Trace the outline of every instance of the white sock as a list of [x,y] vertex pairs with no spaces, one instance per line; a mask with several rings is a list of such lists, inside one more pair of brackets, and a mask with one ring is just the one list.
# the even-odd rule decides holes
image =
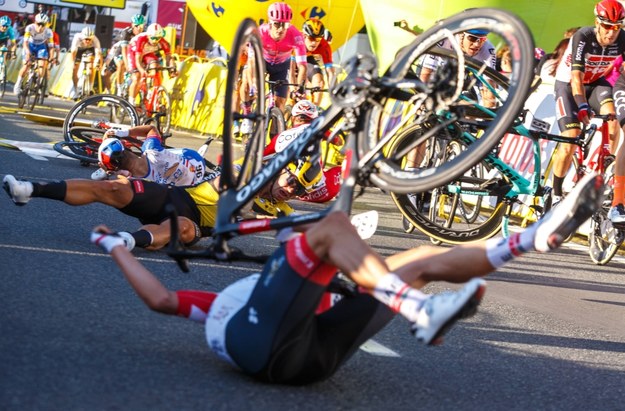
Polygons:
[[411,287],[397,276],[395,273],[388,273],[377,282],[375,289],[371,291],[373,296],[396,312],[400,313],[410,321],[413,322],[417,320],[418,311],[429,296],[416,289]]
[[511,234],[509,238],[498,237],[487,240],[486,245],[486,251],[487,257],[492,266],[497,268],[502,266],[514,258],[530,251],[535,251],[535,236],[537,224],[534,224],[520,233]]

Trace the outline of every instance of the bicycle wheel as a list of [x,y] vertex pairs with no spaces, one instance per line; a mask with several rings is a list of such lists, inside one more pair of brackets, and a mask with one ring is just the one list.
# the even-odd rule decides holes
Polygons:
[[164,87],[160,86],[155,93],[153,99],[153,113],[150,115],[158,117],[157,122],[160,131],[163,136],[169,134],[171,126],[171,98],[168,92]]
[[69,157],[77,159],[85,163],[98,163],[98,150],[102,140],[105,130],[88,127],[77,127],[70,128],[69,132],[73,141],[64,141],[58,142],[52,147],[58,152]]
[[[486,179],[483,172],[489,168],[485,164],[479,163],[449,183],[418,195],[411,194],[391,193],[392,198],[402,215],[417,229],[431,238],[436,245],[442,242],[455,244],[478,240],[491,237],[499,231],[508,206],[499,200],[497,179]],[[457,156],[462,154],[464,146],[447,134],[431,138],[421,165],[436,167],[436,163],[452,161]],[[392,155],[396,152],[400,152],[424,131],[422,125],[415,124],[405,130],[395,138],[388,154]]]
[[1,63],[0,64],[0,98],[3,98],[5,94],[6,88],[6,67],[4,57],[3,55]]
[[589,255],[592,261],[598,265],[604,265],[608,264],[617,252],[625,239],[625,227],[614,225],[608,216],[611,205],[613,193],[612,191],[614,176],[614,161],[607,166],[604,174],[605,188],[605,194],[604,201],[601,208],[591,217],[590,224],[590,229],[588,237],[589,249]]
[[31,90],[29,94],[31,97],[29,104],[30,104],[30,111],[33,111],[35,107],[38,103],[40,98],[41,84],[39,77],[35,77],[32,82],[31,85]]
[[286,128],[286,124],[284,116],[281,110],[277,106],[270,109],[268,118],[267,127],[267,142],[271,140],[271,138],[283,132]]
[[[265,74],[261,40],[255,21],[246,18],[239,26],[237,31],[228,63],[224,109],[222,172],[220,182],[220,189],[240,188],[247,185],[250,180],[262,167],[262,161],[265,144],[265,105],[264,82]],[[233,131],[234,122],[241,120],[252,124],[250,136],[245,143],[243,153],[238,149]],[[256,91],[249,105],[243,110],[239,102],[240,91],[248,93],[252,90]],[[242,157],[241,161],[235,161]]]
[[[426,120],[442,129],[450,122],[476,123],[483,132],[478,139],[454,158],[426,169],[407,171],[402,169],[399,158],[375,158],[376,172],[370,176],[371,182],[382,189],[399,193],[420,192],[443,186],[447,182],[460,176],[483,158],[501,138],[517,118],[523,106],[532,81],[533,41],[527,26],[519,18],[504,10],[479,8],[468,10],[441,21],[418,37],[408,46],[401,50],[387,72],[390,83],[419,78],[422,60],[427,56],[436,58],[440,63],[428,81],[431,91],[427,96],[414,91],[411,97],[401,96],[394,90],[388,92],[379,105],[372,105],[366,114],[365,131],[358,134],[359,158],[373,150],[380,150],[392,137],[393,130],[410,122],[422,122]],[[464,32],[471,29],[483,29],[489,32],[489,39],[495,44],[509,47],[512,52],[512,73],[507,82],[497,73],[485,67],[485,63],[476,63],[453,51],[445,53],[440,52],[439,42],[447,41],[452,45],[457,45]],[[472,91],[476,86],[492,95],[492,109]],[[405,115],[399,119],[392,115],[399,98],[403,101]],[[412,148],[417,147],[423,141],[415,141]],[[400,126],[393,126],[392,121],[399,121]]]
[[69,131],[71,128],[79,126],[82,127],[100,126],[124,128],[136,127],[140,124],[139,117],[135,109],[129,102],[118,96],[109,94],[102,94],[89,97],[76,103],[70,110],[65,119],[63,126],[63,135],[65,141],[75,141]]

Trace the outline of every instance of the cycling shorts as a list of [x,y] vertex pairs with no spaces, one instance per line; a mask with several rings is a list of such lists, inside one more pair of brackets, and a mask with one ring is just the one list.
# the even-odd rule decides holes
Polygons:
[[235,364],[248,374],[262,381],[297,385],[310,383],[328,378],[366,341],[374,335],[393,318],[394,312],[368,294],[344,298],[322,314],[315,313],[329,283],[336,272],[336,268],[321,261],[307,244],[305,235],[300,235],[283,244],[266,263],[262,274],[248,277],[227,288],[214,301],[206,321],[206,331],[208,344],[218,355]]
[[[578,107],[573,97],[571,84],[556,80],[554,87],[556,102],[556,117],[561,132],[572,129],[581,129],[580,121],[577,117]],[[603,105],[614,101],[612,95],[612,87],[604,77],[595,82],[584,86],[586,97],[591,109],[598,113]]]
[[[280,63],[274,64],[266,63],[266,70],[269,75],[269,80],[272,81],[283,80],[287,80],[290,67],[290,60]],[[288,93],[288,86],[282,85],[275,88],[275,95],[279,97],[286,98]]]
[[138,179],[129,179],[131,187],[134,193],[131,202],[119,210],[125,214],[137,218],[143,224],[159,224],[171,217],[166,210],[167,204],[172,204],[179,216],[186,217],[198,226],[202,236],[209,236],[214,226],[217,204],[218,194],[209,182],[204,182],[194,186],[179,187],[160,184],[148,180]]
[[[28,45],[31,56],[35,57],[37,59],[43,59],[47,60],[50,56],[47,43],[39,44],[30,43],[29,41]],[[25,58],[26,53],[24,48],[23,53],[23,57]]]

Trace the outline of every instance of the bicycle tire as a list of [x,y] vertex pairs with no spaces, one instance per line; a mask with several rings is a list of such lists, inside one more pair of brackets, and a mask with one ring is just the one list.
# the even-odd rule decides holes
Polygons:
[[53,147],[55,151],[68,157],[76,159],[84,163],[98,163],[98,150],[100,143],[92,141],[78,141],[78,139],[74,141],[61,141],[54,144]]
[[601,208],[591,217],[590,224],[590,229],[588,237],[589,251],[589,255],[594,264],[601,265],[607,265],[618,251],[625,238],[625,227],[620,227],[613,225],[608,215],[611,206],[612,198],[612,186],[611,182],[614,176],[614,161],[605,168],[604,176],[605,186],[605,198]]
[[269,142],[273,137],[283,132],[286,128],[286,123],[284,115],[281,110],[277,107],[272,107],[269,111],[267,122],[267,138]]
[[[432,242],[437,245],[443,242],[451,244],[457,244],[489,238],[497,233],[500,229],[507,207],[504,203],[498,201],[497,196],[492,196],[495,201],[495,205],[482,207],[483,199],[478,196],[479,200],[475,201],[476,208],[474,217],[468,218],[464,216],[460,204],[465,203],[469,204],[468,194],[450,191],[444,186],[430,190],[429,204],[424,204],[423,198],[413,203],[410,198],[410,194],[391,192],[391,196],[402,216],[417,229],[430,237]],[[472,174],[472,169],[476,167],[487,167],[479,163],[454,180],[454,185],[468,192],[482,190],[486,180]],[[415,138],[414,134],[421,129],[421,125],[413,124],[395,137],[392,145],[389,149],[389,156],[396,151],[401,151],[403,147]],[[432,161],[446,162],[451,161],[449,157],[458,155],[462,150],[462,145],[457,141],[452,140],[444,144],[444,152],[440,154],[435,153],[431,154]]]
[[[95,95],[79,101],[71,108],[65,118],[63,125],[63,136],[65,141],[74,141],[69,130],[73,127],[81,126],[84,127],[91,127],[94,123],[103,122],[112,123],[120,127],[135,127],[141,124],[136,110],[129,102],[118,96],[110,94],[101,94]],[[124,115],[117,118],[112,114],[117,110],[122,111]]]
[[[514,15],[504,10],[482,8],[467,10],[439,22],[419,36],[409,45],[400,51],[397,57],[386,72],[391,82],[399,82],[417,75],[412,70],[420,58],[425,54],[430,54],[438,49],[437,44],[446,38],[446,33],[459,34],[471,29],[483,29],[489,31],[491,36],[500,40],[512,50],[513,72],[508,82],[507,95],[498,108],[495,116],[490,118],[484,134],[460,155],[451,161],[439,164],[436,169],[421,170],[412,172],[403,170],[397,160],[392,158],[376,159],[376,172],[371,175],[370,179],[373,184],[384,190],[400,193],[418,192],[430,190],[458,177],[480,161],[498,142],[518,116],[522,109],[533,78],[532,62],[534,46],[532,36],[525,23]],[[381,141],[380,130],[384,130],[384,123],[387,119],[387,114],[384,109],[386,104],[396,102],[390,92],[380,106],[374,106],[366,112],[365,131],[358,134],[358,148],[360,159]],[[453,104],[450,109],[462,108],[460,104]],[[495,76],[491,71],[486,73]]]
[[3,98],[5,94],[6,90],[6,67],[4,57],[2,57],[2,61],[0,63],[0,98]]
[[[251,179],[262,167],[262,161],[265,144],[265,103],[264,80],[265,76],[262,44],[256,23],[250,19],[245,19],[238,27],[228,63],[228,69],[224,105],[222,172],[220,180],[220,190],[224,191],[233,188],[237,189],[247,185]],[[248,84],[248,89],[255,89],[256,93],[248,112],[242,115],[238,97],[240,82],[240,70],[243,68],[243,56],[247,56],[246,65],[251,72],[249,72],[252,84]],[[237,154],[237,144],[233,131],[234,122],[242,119],[252,121],[252,132],[244,145],[243,162],[234,162],[242,156]]]
[[39,100],[40,86],[40,80],[38,76],[34,78],[30,85],[31,89],[30,96],[31,94],[31,100],[29,104],[30,111],[33,111]]
[[165,135],[169,134],[171,127],[171,98],[167,90],[163,87],[159,86],[157,90],[154,94],[153,101],[153,106],[154,112],[150,115],[158,115],[160,116],[157,122],[161,135]]

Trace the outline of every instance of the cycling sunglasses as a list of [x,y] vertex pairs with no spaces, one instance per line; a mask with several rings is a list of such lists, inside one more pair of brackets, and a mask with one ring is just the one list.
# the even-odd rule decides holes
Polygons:
[[301,196],[305,194],[306,193],[306,189],[301,183],[297,177],[288,170],[287,171],[288,175],[287,178],[287,182],[288,186],[294,189],[294,194],[297,196]]
[[159,40],[163,37],[159,37],[158,36],[154,37],[149,37],[150,40],[155,41],[161,41]]
[[320,42],[322,38],[321,36],[317,37],[310,36],[306,36],[307,40],[311,41],[312,42]]
[[281,28],[287,28],[289,27],[289,23],[287,22],[281,22],[273,21],[269,23],[276,29]]
[[600,26],[605,30],[610,31],[617,31],[621,29],[623,25],[619,24],[611,24],[600,22]]
[[486,37],[479,37],[474,35],[468,34],[467,33],[466,38],[470,43],[482,43],[486,41]]

